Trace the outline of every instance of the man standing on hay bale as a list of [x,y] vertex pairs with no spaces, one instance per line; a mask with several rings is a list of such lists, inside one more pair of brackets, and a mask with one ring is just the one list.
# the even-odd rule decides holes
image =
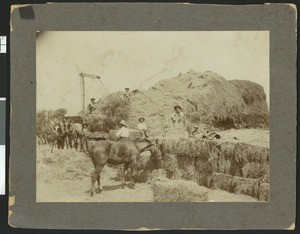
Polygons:
[[92,112],[96,110],[95,102],[95,98],[92,98],[90,104],[88,106],[89,113],[92,114]]
[[121,120],[120,122],[121,128],[117,131],[116,135],[117,139],[117,141],[121,140],[121,141],[125,140],[129,138],[129,131],[127,127],[127,125],[125,121],[126,120]]

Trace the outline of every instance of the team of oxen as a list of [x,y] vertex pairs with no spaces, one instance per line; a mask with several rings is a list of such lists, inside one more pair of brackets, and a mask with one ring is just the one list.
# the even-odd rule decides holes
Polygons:
[[[138,162],[142,152],[149,151],[152,159],[157,168],[162,157],[162,150],[163,144],[159,143],[158,139],[152,139],[141,137],[133,140],[129,138],[117,141],[96,139],[92,137],[85,131],[81,124],[69,122],[65,122],[55,126],[45,124],[43,131],[37,131],[44,133],[38,135],[39,143],[49,144],[52,153],[54,145],[59,149],[68,148],[75,148],[75,149],[86,153],[91,159],[95,168],[91,174],[91,184],[90,195],[92,196],[96,193],[100,193],[102,190],[100,179],[100,174],[103,168],[107,163],[113,165],[119,165],[124,164],[123,177],[121,184],[121,188],[125,187],[126,178],[129,176],[131,180],[130,188],[134,189],[137,174],[139,166]],[[95,188],[96,180],[98,186]]]

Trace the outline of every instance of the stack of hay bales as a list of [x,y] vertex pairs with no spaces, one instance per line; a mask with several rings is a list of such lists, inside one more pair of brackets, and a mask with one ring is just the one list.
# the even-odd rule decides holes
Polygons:
[[181,178],[194,180],[200,185],[210,188],[226,190],[233,193],[250,195],[258,199],[269,199],[269,149],[265,147],[261,147],[250,145],[243,143],[221,142],[215,140],[209,141],[201,139],[164,139],[164,152],[167,159],[172,155],[173,168],[181,172]]
[[200,202],[207,201],[208,197],[208,189],[204,187],[198,185],[197,183],[189,181],[181,180],[174,180],[164,179],[158,178],[152,182],[152,188],[154,196],[154,201],[157,202]]

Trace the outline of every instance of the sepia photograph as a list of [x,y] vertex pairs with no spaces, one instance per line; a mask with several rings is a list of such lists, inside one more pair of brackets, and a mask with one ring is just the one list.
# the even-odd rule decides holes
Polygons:
[[269,138],[270,121],[269,106],[270,66],[269,31],[38,31],[36,35],[36,202],[270,202],[270,167]]

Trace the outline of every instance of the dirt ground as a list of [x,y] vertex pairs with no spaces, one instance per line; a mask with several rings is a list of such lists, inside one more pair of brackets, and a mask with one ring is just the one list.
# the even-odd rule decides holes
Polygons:
[[[37,187],[36,196],[37,202],[153,202],[153,193],[151,189],[151,185],[146,183],[137,183],[135,189],[131,189],[127,187],[123,189],[120,188],[120,182],[115,179],[117,172],[116,168],[105,166],[101,174],[101,182],[103,189],[102,194],[95,194],[94,197],[90,197],[88,191],[90,188],[90,174],[93,169],[91,159],[83,153],[76,152],[75,149],[66,149],[60,150],[55,147],[52,154],[48,145],[37,145]],[[235,130],[233,131],[226,131],[221,133],[224,137],[223,141],[237,141],[267,147],[269,146],[269,135],[268,131],[258,130]],[[233,194],[224,191],[216,190],[209,190],[208,202],[255,202],[257,200],[249,196]]]

